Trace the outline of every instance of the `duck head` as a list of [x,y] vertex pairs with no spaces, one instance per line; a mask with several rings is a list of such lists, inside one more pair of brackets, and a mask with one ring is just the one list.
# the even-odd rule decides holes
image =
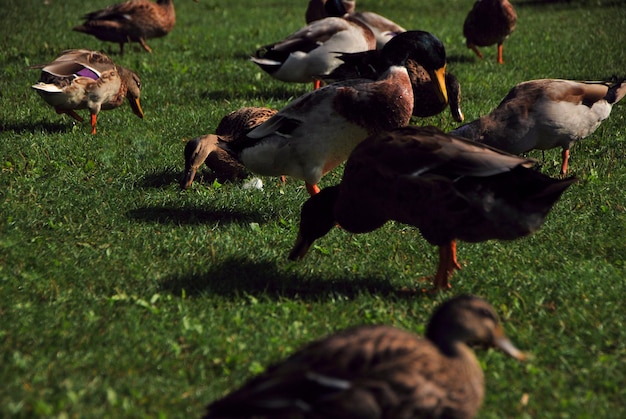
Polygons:
[[517,349],[504,333],[502,326],[494,309],[488,302],[481,298],[469,295],[463,295],[444,302],[433,314],[426,331],[426,337],[435,343],[444,354],[451,356],[455,355],[459,342],[470,346],[479,345],[498,348],[508,355],[521,361],[526,359],[527,355]]
[[437,96],[443,104],[448,104],[448,96],[445,79],[446,69],[446,54],[444,44],[434,35],[425,31],[414,30],[398,34],[386,43],[381,52],[383,58],[387,66],[398,65],[404,66],[409,58],[417,62],[427,71],[433,82]]
[[144,115],[140,102],[141,90],[142,87],[140,78],[136,73],[123,67],[118,66],[117,68],[121,78],[127,87],[127,98],[132,109],[134,114],[143,119]]

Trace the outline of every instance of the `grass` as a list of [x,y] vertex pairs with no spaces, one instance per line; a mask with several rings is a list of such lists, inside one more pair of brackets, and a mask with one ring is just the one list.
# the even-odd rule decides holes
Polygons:
[[[103,1],[7,0],[3,8],[0,43],[0,377],[0,417],[199,417],[205,404],[229,391],[271,362],[288,355],[304,343],[342,328],[359,323],[389,323],[421,333],[434,305],[454,294],[475,293],[489,299],[500,313],[511,338],[535,357],[522,365],[494,351],[478,352],[486,374],[487,394],[480,418],[610,418],[623,416],[626,393],[626,308],[624,303],[626,268],[626,104],[619,104],[597,132],[572,148],[571,171],[582,180],[567,191],[539,232],[523,240],[459,245],[459,257],[465,268],[452,279],[453,291],[432,296],[402,291],[416,286],[416,278],[435,272],[436,252],[411,227],[390,223],[372,234],[353,236],[337,229],[322,239],[302,263],[285,261],[297,230],[300,207],[307,197],[301,182],[265,178],[263,191],[246,191],[240,183],[211,184],[208,172],[183,193],[178,188],[184,140],[212,131],[224,114],[245,105],[280,107],[311,88],[274,81],[245,59],[260,45],[281,38],[302,25],[306,1],[241,2],[176,0],[178,24],[168,37],[151,41],[152,55],[135,47],[120,58],[116,46],[70,31],[82,14],[105,6]],[[505,44],[505,66],[495,64],[495,47],[483,49],[486,57],[481,63],[465,48],[460,26],[473,0],[361,1],[358,8],[380,12],[406,27],[433,31],[446,43],[450,69],[461,80],[465,116],[469,121],[491,110],[514,84],[536,78],[600,79],[625,72],[626,8],[620,1],[518,2],[519,27]],[[147,118],[139,121],[127,107],[100,113],[97,137],[89,135],[89,126],[56,114],[30,88],[39,74],[26,66],[49,61],[63,48],[98,48],[141,75],[144,86],[142,102]],[[531,152],[549,175],[558,175],[561,151]],[[433,124],[447,130],[455,126],[448,113],[412,123]],[[322,186],[339,182],[341,170],[324,177]]]

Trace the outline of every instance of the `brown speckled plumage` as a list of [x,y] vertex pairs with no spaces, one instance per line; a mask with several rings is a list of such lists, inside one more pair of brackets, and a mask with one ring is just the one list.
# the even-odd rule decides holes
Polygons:
[[98,113],[102,110],[109,110],[119,107],[127,97],[134,113],[143,119],[143,111],[140,104],[141,82],[138,75],[130,70],[116,64],[106,55],[96,51],[80,49],[64,51],[53,61],[48,64],[31,67],[42,70],[39,83],[32,86],[48,104],[54,107],[57,113],[65,113],[79,121],[84,120],[74,111],[80,109],[88,109],[91,115],[92,134],[96,134],[96,122]]
[[145,51],[151,52],[151,48],[147,45],[146,40],[166,36],[173,28],[176,21],[173,0],[159,0],[155,2],[148,0],[132,0],[110,6],[104,9],[89,13],[84,16],[85,22],[73,28],[73,30],[92,35],[103,41],[118,43],[120,47],[120,52],[122,55],[125,42],[139,42]]
[[468,419],[475,417],[484,397],[484,375],[470,345],[479,345],[499,348],[508,355],[522,361],[526,356],[516,348],[505,335],[494,309],[483,299],[473,296],[459,296],[440,305],[432,316],[424,338],[391,326],[362,326],[344,330],[309,344],[285,360],[271,366],[263,373],[247,382],[239,389],[208,406],[205,419],[249,418],[332,419],[360,419],[445,418]]
[[477,47],[482,46],[498,45],[497,61],[501,64],[503,63],[502,49],[504,40],[512,33],[515,28],[517,20],[517,15],[511,3],[507,0],[478,0],[468,14],[464,23],[463,32],[466,39],[467,47],[473,50],[479,58],[482,58],[482,54]]
[[243,165],[221,148],[217,147],[218,140],[226,142],[238,137],[243,136],[252,129],[259,125],[276,113],[276,110],[262,107],[245,107],[234,111],[222,118],[214,133],[195,138],[187,142],[184,152],[185,160],[185,171],[181,183],[181,188],[185,189],[189,188],[194,179],[197,170],[204,162],[213,171],[216,177],[220,182],[244,178],[248,173]]
[[339,185],[328,187],[309,199],[302,207],[299,235],[288,259],[295,260],[303,258],[315,240],[324,236],[338,223],[345,232],[366,233],[374,230],[391,220],[417,227],[428,242],[439,247],[440,256],[438,269],[433,281],[434,289],[447,289],[453,272],[460,267],[456,259],[456,240],[479,242],[492,239],[511,240],[530,234],[540,228],[551,208],[574,179],[553,179],[532,169],[534,161],[522,158],[458,137],[448,135],[433,127],[409,126],[369,137],[357,146],[346,163],[342,180]]

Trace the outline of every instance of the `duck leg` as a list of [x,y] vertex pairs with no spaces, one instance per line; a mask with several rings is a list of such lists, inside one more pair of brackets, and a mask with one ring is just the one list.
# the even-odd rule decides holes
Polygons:
[[315,195],[320,192],[320,188],[315,184],[310,184],[307,182],[305,182],[306,188],[308,192],[310,195],[311,196]]
[[497,48],[497,62],[500,64],[504,64],[503,57],[503,45],[502,43],[498,43]]
[[483,55],[479,50],[476,45],[473,44],[469,44],[468,47],[469,48],[481,59],[483,58]]
[[79,122],[83,122],[84,119],[80,116],[73,110],[72,109],[66,110],[55,108],[56,113],[59,114],[66,114],[70,116]]
[[314,90],[316,90],[320,88],[321,86],[321,80],[317,79],[316,80],[315,79],[313,83],[314,87],[313,85]]
[[434,289],[441,290],[450,289],[449,279],[450,279],[455,270],[460,270],[461,268],[457,260],[456,253],[456,241],[454,240],[445,245],[439,246],[439,263],[437,272],[433,280]]
[[152,51],[150,47],[148,46],[146,42],[143,38],[144,37],[140,37],[139,40],[140,45],[144,48],[147,52],[152,53]]
[[95,135],[96,133],[96,132],[97,114],[91,114],[91,119],[92,135]]
[[563,149],[562,152],[562,159],[561,174],[564,175],[567,173],[569,156],[569,149]]

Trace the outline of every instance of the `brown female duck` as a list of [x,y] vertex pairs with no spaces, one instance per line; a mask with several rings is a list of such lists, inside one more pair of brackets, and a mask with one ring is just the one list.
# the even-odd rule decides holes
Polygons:
[[484,375],[471,346],[476,345],[498,348],[508,355],[522,362],[526,357],[507,338],[492,306],[480,297],[464,295],[445,301],[432,314],[424,339],[404,330],[384,325],[362,326],[344,330],[309,344],[286,359],[269,367],[265,372],[247,382],[240,388],[208,406],[204,419],[251,418],[284,418],[297,419],[320,418],[387,419],[406,418],[446,418],[469,419],[475,417],[484,399]]
[[39,83],[32,86],[48,104],[54,107],[57,113],[66,113],[80,122],[84,120],[74,111],[78,109],[88,109],[91,115],[92,134],[96,133],[97,116],[100,110],[107,110],[120,107],[126,97],[133,111],[138,117],[143,118],[143,111],[140,104],[141,82],[138,75],[130,70],[116,64],[107,56],[99,52],[81,49],[65,51],[49,64],[31,67],[43,69]]
[[451,133],[489,145],[514,154],[519,154],[535,149],[545,150],[557,147],[562,147],[562,159],[561,174],[567,173],[570,147],[577,141],[591,135],[610,114],[613,105],[626,96],[626,79],[619,82],[582,82],[554,79],[544,79],[524,82],[512,88],[499,105],[489,114],[456,129]]
[[245,135],[251,130],[265,121],[275,114],[277,110],[261,107],[245,107],[229,113],[219,123],[214,134],[210,134],[195,138],[186,143],[184,151],[185,161],[185,172],[180,184],[181,188],[186,189],[190,187],[194,179],[197,170],[204,162],[214,172],[217,178],[221,182],[245,177],[247,173],[244,166],[221,148],[217,147],[218,141],[228,141]]
[[148,52],[152,52],[151,48],[147,45],[146,40],[165,36],[172,30],[176,22],[173,0],[159,0],[155,3],[149,0],[132,0],[112,5],[104,9],[89,13],[84,16],[85,22],[81,25],[74,27],[73,30],[95,36],[99,40],[120,44],[120,54],[122,54],[125,42],[138,42]]
[[288,259],[295,260],[303,258],[313,242],[327,233],[338,223],[346,231],[353,233],[366,233],[379,228],[389,220],[416,226],[428,242],[439,247],[439,265],[433,283],[435,289],[450,289],[449,280],[455,270],[460,268],[456,258],[456,240],[478,242],[493,239],[515,239],[532,233],[542,225],[549,211],[564,191],[575,179],[553,179],[531,169],[535,161],[517,157],[486,146],[444,133],[434,127],[421,127],[410,126],[371,136],[356,147],[347,161],[341,183],[336,186],[328,187],[309,199],[302,207],[299,234]]
[[482,53],[478,50],[477,46],[489,46],[497,43],[497,62],[503,65],[503,41],[514,31],[517,20],[517,15],[511,3],[507,0],[478,0],[468,14],[464,23],[463,32],[466,39],[466,44],[468,48],[472,49],[479,58],[483,57]]

